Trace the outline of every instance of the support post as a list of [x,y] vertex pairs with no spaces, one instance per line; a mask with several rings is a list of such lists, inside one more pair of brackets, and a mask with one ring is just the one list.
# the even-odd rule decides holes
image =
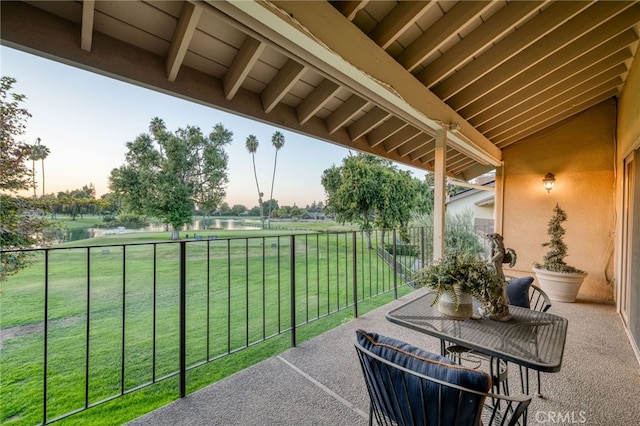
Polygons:
[[437,261],[444,255],[445,241],[445,183],[446,149],[447,130],[445,126],[436,130],[435,141],[434,181],[434,195],[433,234],[433,262]]

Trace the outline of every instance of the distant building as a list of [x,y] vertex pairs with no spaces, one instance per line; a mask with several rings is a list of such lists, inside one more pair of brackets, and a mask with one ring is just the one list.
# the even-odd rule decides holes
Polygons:
[[[477,188],[468,188],[462,192],[448,198],[446,203],[447,213],[455,214],[459,214],[469,209],[473,213],[474,223],[476,231],[485,234],[494,232],[494,214],[495,194],[493,190],[485,190]],[[478,185],[488,188],[495,188],[495,180],[494,176],[488,176],[483,180],[479,180]]]

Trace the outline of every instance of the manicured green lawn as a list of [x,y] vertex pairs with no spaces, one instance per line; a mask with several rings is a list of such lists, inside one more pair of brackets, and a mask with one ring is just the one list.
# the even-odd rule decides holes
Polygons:
[[[44,253],[40,251],[34,264],[2,284],[0,320],[3,335],[0,385],[2,389],[0,421],[12,424],[37,424],[43,419],[45,345],[43,329],[45,308],[47,312],[47,420],[123,393],[128,394],[63,420],[60,424],[120,424],[167,403],[178,396],[177,375],[140,390],[131,390],[179,371],[180,243],[168,243],[168,233],[133,233],[111,235],[90,240],[99,247],[80,247],[84,241],[69,243],[49,252],[46,275]],[[314,234],[277,236],[284,231],[273,230],[225,231],[206,232],[202,241],[185,240],[186,271],[187,361],[187,387],[190,392],[286,349],[290,343],[292,293],[295,300],[295,318],[298,340],[302,341],[338,325],[352,317],[354,268],[357,275],[359,313],[391,301],[393,281],[392,271],[380,260],[359,235],[354,248],[351,234]],[[47,302],[45,306],[45,275],[47,279]],[[400,294],[409,291],[401,286]]]

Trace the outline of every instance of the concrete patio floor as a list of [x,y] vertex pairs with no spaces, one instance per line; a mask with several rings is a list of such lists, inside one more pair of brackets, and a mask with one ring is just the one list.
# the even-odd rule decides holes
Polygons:
[[[395,337],[434,352],[439,353],[439,340],[407,329],[385,320],[385,313],[406,301],[423,294],[424,290],[417,291],[278,355],[143,416],[129,423],[133,426],[194,425],[368,425],[368,399],[353,343],[355,330],[359,328]],[[554,302],[550,312],[568,318],[569,326],[561,372],[542,375],[543,398],[534,397],[529,408],[529,424],[636,425],[640,418],[640,367],[613,305],[597,301],[578,299],[575,304]],[[510,367],[512,394],[519,390],[518,368]],[[531,387],[535,388],[536,380],[533,374]]]

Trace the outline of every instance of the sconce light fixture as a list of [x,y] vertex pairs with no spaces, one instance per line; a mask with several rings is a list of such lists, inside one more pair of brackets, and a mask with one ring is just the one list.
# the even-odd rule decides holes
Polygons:
[[543,180],[543,182],[544,188],[547,190],[548,194],[555,185],[555,178],[554,174],[548,172]]

